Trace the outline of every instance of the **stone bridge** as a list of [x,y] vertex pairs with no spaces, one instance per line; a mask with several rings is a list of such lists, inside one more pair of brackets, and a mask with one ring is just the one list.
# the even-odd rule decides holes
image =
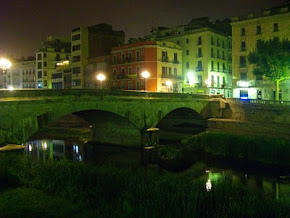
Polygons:
[[[13,91],[0,91],[0,145],[11,143],[22,143],[40,129],[40,128],[69,114],[77,115],[86,121],[91,125],[92,140],[104,143],[108,143],[124,145],[142,145],[144,141],[144,136],[147,128],[173,125],[177,126],[185,122],[194,125],[215,128],[231,129],[233,125],[231,122],[224,123],[233,119],[246,122],[249,116],[255,123],[255,116],[251,113],[255,113],[259,110],[247,106],[245,111],[243,111],[243,105],[229,103],[223,100],[218,96],[197,95],[185,94],[119,91],[99,90],[15,90]],[[272,111],[270,107],[266,110],[262,110],[264,116],[268,115],[281,118],[273,118],[284,123],[290,108],[285,111],[277,110]],[[161,120],[166,120],[170,122],[161,125]],[[259,120],[261,116],[256,116],[259,122],[265,122],[265,120]],[[237,123],[233,124],[238,129]]]

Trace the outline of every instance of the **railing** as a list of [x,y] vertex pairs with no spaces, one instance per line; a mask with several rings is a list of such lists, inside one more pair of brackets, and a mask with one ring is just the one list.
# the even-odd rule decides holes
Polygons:
[[227,98],[225,99],[229,102],[235,102],[245,104],[255,104],[272,105],[285,105],[290,106],[290,101],[284,101],[280,100],[282,101],[269,100],[253,99],[248,99],[232,98]]

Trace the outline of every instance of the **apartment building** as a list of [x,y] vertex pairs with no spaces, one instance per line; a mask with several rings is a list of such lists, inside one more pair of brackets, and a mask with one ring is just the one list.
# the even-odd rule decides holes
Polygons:
[[52,88],[52,73],[55,71],[56,67],[56,61],[65,60],[69,59],[71,46],[70,43],[70,39],[66,37],[59,37],[49,36],[46,41],[42,41],[42,46],[38,49],[37,50],[36,54],[36,58],[37,88]]
[[70,89],[72,85],[71,78],[71,68],[69,59],[65,59],[67,60],[56,61],[56,66],[55,70],[52,74],[52,80],[51,78],[52,84],[52,88],[55,89]]
[[29,57],[26,59],[21,60],[20,64],[20,68],[21,68],[20,72],[22,72],[22,83],[21,87],[24,89],[31,88],[36,88],[36,58],[34,57]]
[[85,66],[89,63],[88,59],[100,56],[110,55],[111,48],[119,45],[124,44],[125,35],[123,31],[116,31],[112,29],[112,26],[103,23],[95,25],[86,27],[79,27],[72,30],[71,35],[71,51],[72,59],[71,57],[72,77],[72,88],[84,88],[85,84]]
[[[255,76],[253,72],[255,66],[249,63],[247,57],[250,52],[255,50],[257,42],[260,40],[268,40],[275,37],[282,39],[289,39],[290,33],[290,14],[289,3],[277,7],[268,9],[246,15],[245,16],[233,17],[231,21],[233,41],[232,45],[233,59],[233,98],[256,99],[261,99],[270,100],[274,99],[275,91],[275,83],[268,78]],[[290,101],[290,79],[280,83],[280,99]]]
[[182,50],[182,74],[184,78],[183,88],[183,92],[188,93],[213,94],[222,94],[227,97],[231,96],[231,42],[229,21],[226,20],[222,22],[211,23],[208,17],[203,18],[193,19],[189,24],[175,27],[173,28],[159,27],[152,30],[149,38],[161,41],[170,41],[180,46]]
[[[182,92],[182,52],[181,47],[171,42],[145,41],[132,43],[112,48],[111,55],[112,64],[111,69],[110,85],[112,89],[131,90],[143,90],[155,92],[173,92],[178,93]],[[142,77],[142,74],[145,70],[149,73],[148,78]]]

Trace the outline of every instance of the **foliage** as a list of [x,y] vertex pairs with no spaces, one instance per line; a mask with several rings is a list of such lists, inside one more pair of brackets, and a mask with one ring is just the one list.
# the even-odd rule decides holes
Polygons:
[[273,164],[278,164],[286,166],[289,166],[290,148],[290,144],[289,140],[277,138],[257,136],[239,135],[227,133],[215,132],[207,132],[193,136],[190,138],[182,141],[186,150],[195,150],[207,152],[216,155],[224,157],[229,157],[241,159],[245,159],[255,161],[259,161],[264,163]]
[[257,42],[257,46],[255,50],[249,54],[248,59],[250,63],[255,65],[254,72],[255,75],[259,75],[266,76],[270,78],[274,81],[278,80],[282,81],[290,77],[290,41],[286,40],[280,41],[276,36],[275,38],[265,41],[262,40]]
[[0,168],[6,168],[8,173],[17,177],[20,182],[19,188],[6,190],[0,194],[0,200],[2,204],[0,208],[0,214],[4,216],[22,216],[53,217],[57,216],[108,217],[249,217],[253,216],[264,217],[286,217],[289,207],[283,202],[275,201],[250,192],[232,180],[222,180],[218,185],[213,183],[213,190],[206,193],[204,179],[193,177],[192,173],[166,174],[161,175],[143,168],[135,169],[122,169],[112,166],[96,166],[66,161],[54,162],[38,162],[22,156],[1,156],[0,161]]

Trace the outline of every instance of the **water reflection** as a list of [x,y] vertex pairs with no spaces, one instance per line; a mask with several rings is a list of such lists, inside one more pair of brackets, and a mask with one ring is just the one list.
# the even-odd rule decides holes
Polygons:
[[65,158],[74,160],[78,161],[82,161],[85,153],[84,148],[84,143],[80,142],[65,140],[46,139],[43,139],[39,140],[33,140],[25,142],[24,145],[25,147],[24,152],[26,155],[34,157],[39,160],[59,160]]

